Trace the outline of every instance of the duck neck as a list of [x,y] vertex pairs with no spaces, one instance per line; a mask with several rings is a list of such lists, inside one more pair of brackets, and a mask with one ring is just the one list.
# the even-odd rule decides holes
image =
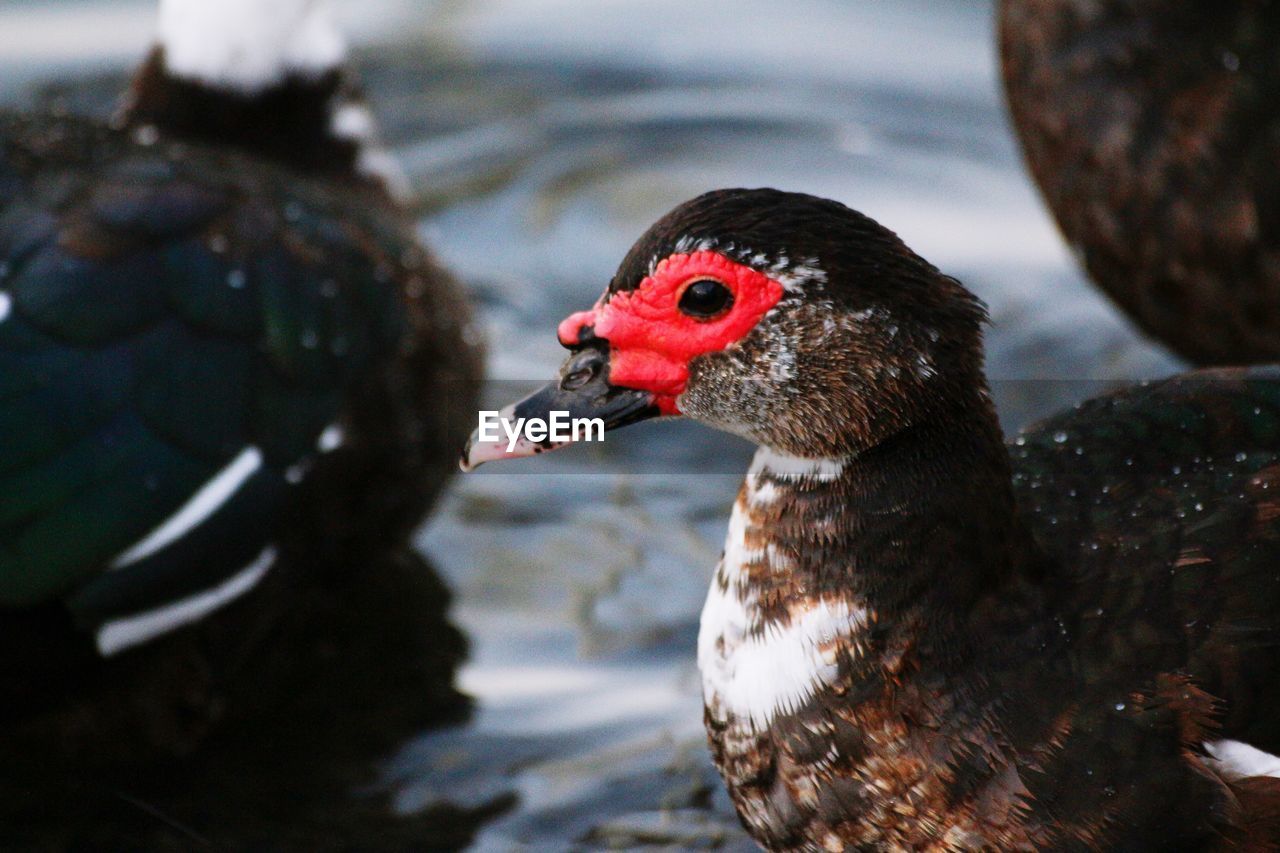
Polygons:
[[[991,402],[981,387],[971,398],[897,433],[869,449],[832,459],[799,458],[760,448],[734,508],[725,553],[704,612],[699,650],[709,710],[713,716],[750,716],[759,724],[784,709],[798,707],[824,685],[847,679],[872,692],[915,671],[945,678],[981,665],[1008,646],[1025,647],[1027,625],[1043,624],[1046,605],[1036,553],[1014,507],[1008,458]],[[794,648],[797,661],[778,667],[796,675],[791,690],[786,679],[770,697],[743,694],[731,683],[749,657],[777,662],[780,650]],[[810,650],[834,644],[848,649],[857,672],[814,658]],[[767,656],[761,650],[766,640],[773,644]]]
[[[848,457],[838,477],[825,484],[826,499],[838,509],[831,520],[837,549],[852,559],[805,567],[825,584],[845,583],[852,587],[886,628],[898,622],[917,620],[918,637],[959,656],[967,650],[974,635],[970,621],[994,597],[1025,593],[1024,586],[1038,582],[1041,565],[1014,503],[1008,455],[991,401],[983,388],[967,401],[950,406],[865,451]],[[804,514],[798,502],[792,512]]]
[[119,116],[120,123],[137,131],[151,128],[178,139],[237,147],[254,155],[306,172],[333,177],[349,176],[380,180],[392,190],[398,181],[378,143],[373,118],[344,67],[346,48],[325,3],[312,0],[226,0],[215,4],[201,0],[161,0],[159,42],[135,75]]

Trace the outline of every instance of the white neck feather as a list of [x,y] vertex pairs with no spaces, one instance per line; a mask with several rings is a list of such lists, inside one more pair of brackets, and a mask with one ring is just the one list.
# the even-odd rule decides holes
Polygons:
[[761,482],[764,473],[788,486],[803,481],[830,481],[839,477],[848,461],[844,459],[801,458],[760,447],[746,478],[746,488],[732,511],[724,552],[701,616],[697,657],[702,677],[704,701],[712,717],[722,721],[732,718],[758,730],[766,729],[778,714],[792,712],[837,678],[838,646],[864,630],[870,617],[862,604],[845,595],[794,601],[795,608],[786,622],[766,625],[761,621],[757,591],[750,585],[747,565],[766,565],[774,572],[790,571],[787,555],[778,552],[758,524],[755,512],[779,500],[779,487],[772,482]]
[[195,80],[213,86],[250,94],[281,82],[289,74],[316,76],[339,66],[345,58],[346,44],[334,21],[326,0],[161,0],[158,38],[165,51],[166,68],[175,76]]
[[784,481],[797,482],[808,480],[827,482],[838,479],[848,463],[848,458],[803,457],[794,456],[765,446],[760,446],[755,454],[748,476],[752,479],[757,478],[761,472],[767,472]]

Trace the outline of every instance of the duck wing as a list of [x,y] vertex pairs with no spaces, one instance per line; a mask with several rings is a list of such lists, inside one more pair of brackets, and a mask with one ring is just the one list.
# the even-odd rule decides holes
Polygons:
[[1203,370],[1093,400],[1022,433],[1011,447],[1016,498],[1036,541],[1062,576],[1066,635],[1085,682],[1104,686],[1119,698],[1153,689],[1155,677],[1185,672],[1218,703],[1216,729],[1219,737],[1240,739],[1267,752],[1280,752],[1280,718],[1273,712],[1280,697],[1280,368]]
[[231,153],[140,140],[77,119],[0,118],[0,297],[5,310],[0,330],[0,605],[16,608],[64,596],[88,626],[221,584],[264,556],[295,484],[334,436],[349,392],[369,383],[399,352],[411,326],[402,291],[403,256],[416,249],[410,232],[387,205]]

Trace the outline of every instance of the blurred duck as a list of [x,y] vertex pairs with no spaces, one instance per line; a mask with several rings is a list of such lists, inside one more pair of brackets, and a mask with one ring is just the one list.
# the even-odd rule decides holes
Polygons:
[[1280,360],[1280,110],[1280,67],[1275,60],[1280,4],[1268,2],[1192,3],[1164,0],[1077,2],[1073,0],[1001,0],[999,28],[1007,99],[1030,169],[1062,231],[1092,278],[1146,331],[1192,361],[1204,364]]
[[[0,115],[0,587],[0,704],[6,717],[134,689],[158,695],[117,701],[120,718],[164,731],[165,748],[186,750],[222,710],[222,686],[261,645],[278,641],[278,616],[301,622],[314,599],[339,606],[351,586],[376,583],[369,561],[402,548],[452,470],[457,446],[473,419],[480,353],[460,290],[416,240],[413,221],[395,199],[401,183],[376,138],[373,120],[344,65],[345,45],[324,3],[307,0],[161,0],[158,44],[138,72],[112,125],[60,115]],[[456,658],[461,644],[452,636],[439,644]]]
[[[562,322],[558,338],[571,352],[557,380],[511,408],[512,418],[599,417],[609,429],[656,416],[687,416],[760,445],[733,509],[723,555],[702,613],[698,652],[709,744],[743,823],[760,843],[772,850],[1128,850],[1277,849],[1280,819],[1280,732],[1280,369],[1204,370],[1090,401],[1004,443],[984,376],[981,303],[879,224],[833,201],[770,190],[723,190],[695,198],[661,219],[631,248],[597,305]],[[554,449],[555,442],[483,443],[475,433],[464,451],[463,466]]]

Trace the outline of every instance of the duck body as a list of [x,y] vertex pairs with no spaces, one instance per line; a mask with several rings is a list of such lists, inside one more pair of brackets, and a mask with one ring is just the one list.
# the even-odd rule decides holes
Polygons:
[[1270,3],[1076,2],[1069,0],[1002,0],[999,15],[1000,44],[1008,106],[1031,171],[1060,227],[1092,278],[1146,331],[1196,363],[1257,363],[1280,358],[1280,225],[1274,164],[1280,156],[1280,116],[1275,95],[1280,75],[1272,47],[1280,25],[1280,10]]
[[[225,709],[225,691],[250,656],[286,634],[309,648],[347,643],[323,636],[343,600],[361,600],[362,566],[400,565],[408,537],[450,475],[452,451],[473,417],[481,362],[467,307],[455,283],[416,240],[414,224],[380,178],[358,169],[368,116],[337,100],[344,78],[335,70],[288,76],[263,88],[226,91],[172,75],[161,48],[142,67],[122,119],[110,125],[69,116],[0,115],[0,394],[6,401],[0,423],[0,593],[0,695],[10,717],[51,711],[85,733],[74,750],[119,725],[173,753],[190,750]],[[427,623],[439,623],[439,691],[456,704],[450,678],[463,644],[443,615],[448,594],[428,577],[436,600],[422,612]],[[318,131],[340,126],[346,109],[344,136],[324,137]],[[189,108],[197,88],[203,120],[203,128]]]
[[[983,376],[980,303],[876,223],[834,202],[770,190],[722,190],[680,205],[635,243],[600,303],[562,323],[558,337],[572,352],[558,380],[511,409],[513,419],[562,408],[618,427],[647,416],[681,413],[761,445],[733,508],[724,550],[702,616],[698,650],[710,747],[744,826],[772,850],[1132,850],[1275,849],[1280,788],[1258,761],[1280,748],[1273,708],[1280,688],[1280,525],[1274,492],[1280,461],[1280,369],[1205,370],[1086,402],[1005,444]],[[474,436],[464,455],[469,463],[551,449],[552,443],[493,449]]]
[[[1215,759],[1234,740],[1271,753],[1280,749],[1280,729],[1273,711],[1279,689],[1280,527],[1274,522],[1280,373],[1222,372],[1189,375],[1091,402],[1029,431],[1011,446],[1014,507],[1032,541],[1000,535],[966,506],[975,490],[1003,488],[982,453],[951,436],[923,433],[848,460],[816,463],[761,450],[736,503],[725,552],[704,611],[699,650],[712,751],[745,823],[771,849],[1206,849],[1251,831],[1237,789],[1239,769]],[[978,580],[969,568],[1003,562],[1011,567]]]

